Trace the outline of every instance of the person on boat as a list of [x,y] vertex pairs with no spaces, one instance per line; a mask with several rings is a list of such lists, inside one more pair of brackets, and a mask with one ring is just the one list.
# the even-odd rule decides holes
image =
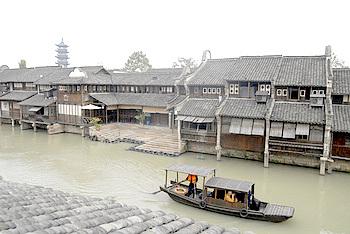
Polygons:
[[233,191],[228,191],[225,196],[224,199],[225,201],[235,203],[233,202],[237,202],[238,200],[235,195],[235,194],[231,192]]
[[191,196],[189,195],[194,194],[194,189],[196,184],[198,180],[198,177],[195,175],[189,174],[186,179],[187,180],[189,181],[189,184],[187,196]]

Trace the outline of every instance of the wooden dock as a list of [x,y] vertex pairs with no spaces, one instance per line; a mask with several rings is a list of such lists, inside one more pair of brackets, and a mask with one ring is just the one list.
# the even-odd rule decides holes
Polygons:
[[113,143],[124,142],[131,143],[136,145],[129,148],[130,150],[158,155],[171,156],[179,156],[182,152],[179,151],[178,146],[178,141],[177,134],[176,130],[172,130],[168,128],[163,127],[149,126],[144,126],[136,124],[116,123],[111,124],[103,125],[99,131],[91,129],[90,135],[90,139],[95,140],[106,143]]

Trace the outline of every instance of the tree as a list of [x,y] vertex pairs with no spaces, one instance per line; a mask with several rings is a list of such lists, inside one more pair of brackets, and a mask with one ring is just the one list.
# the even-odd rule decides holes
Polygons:
[[331,66],[334,68],[342,68],[346,67],[345,64],[345,62],[337,57],[337,55],[333,52],[332,51],[331,58]]
[[173,68],[179,67],[183,68],[184,67],[189,67],[191,71],[195,70],[195,67],[196,69],[198,65],[196,60],[195,60],[191,58],[186,58],[180,57],[182,58],[178,58],[178,61],[173,63]]
[[144,125],[144,123],[147,117],[151,116],[150,115],[149,113],[140,112],[139,114],[135,116],[135,119],[139,121],[139,124]]
[[21,59],[19,63],[18,64],[20,69],[26,68],[26,60],[25,59]]
[[97,117],[92,117],[94,118],[91,118],[89,122],[94,126],[97,131],[99,131],[101,128],[101,124],[102,120],[101,119]]
[[151,64],[150,64],[149,60],[146,56],[142,51],[136,51],[131,54],[128,59],[123,70],[127,71],[128,72],[144,72],[152,68]]

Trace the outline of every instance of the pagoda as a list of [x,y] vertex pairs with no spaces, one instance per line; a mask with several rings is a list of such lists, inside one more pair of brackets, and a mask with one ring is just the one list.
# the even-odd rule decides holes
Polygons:
[[57,60],[56,63],[58,66],[65,67],[65,68],[69,65],[68,60],[69,59],[68,54],[69,53],[67,49],[68,47],[69,46],[65,44],[62,37],[62,39],[61,42],[58,44],[56,44],[57,48],[56,50],[57,54],[56,56]]

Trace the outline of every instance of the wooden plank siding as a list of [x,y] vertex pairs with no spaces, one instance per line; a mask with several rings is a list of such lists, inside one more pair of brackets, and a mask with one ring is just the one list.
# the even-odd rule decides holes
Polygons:
[[232,134],[222,134],[221,137],[221,144],[224,149],[231,149],[248,151],[257,152],[261,153],[264,152],[265,137],[261,136],[244,135]]

